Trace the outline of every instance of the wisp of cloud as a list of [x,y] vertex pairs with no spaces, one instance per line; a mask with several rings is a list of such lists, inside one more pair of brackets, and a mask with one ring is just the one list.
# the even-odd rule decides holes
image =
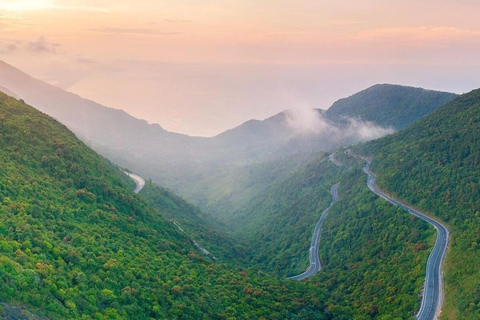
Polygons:
[[323,139],[327,139],[331,142],[336,141],[347,141],[351,143],[371,140],[379,138],[394,132],[394,129],[390,127],[383,127],[373,122],[350,118],[344,118],[345,123],[340,124],[332,122],[327,119],[322,115],[322,111],[317,109],[303,108],[296,108],[285,111],[285,119],[287,127],[291,129],[294,134],[301,135],[317,135]]

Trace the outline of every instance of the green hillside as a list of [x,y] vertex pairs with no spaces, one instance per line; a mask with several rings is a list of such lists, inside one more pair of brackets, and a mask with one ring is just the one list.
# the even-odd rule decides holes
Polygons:
[[385,127],[392,127],[397,130],[402,129],[416,120],[425,116],[441,106],[455,98],[456,94],[423,89],[405,86],[385,84],[378,84],[357,93],[347,98],[341,99],[335,102],[326,112],[326,117],[331,120],[336,121],[341,121],[343,117],[357,118],[366,121],[371,121]]
[[480,131],[480,90],[476,90],[459,97],[420,121],[403,131],[357,148],[359,152],[373,156],[372,168],[378,175],[379,186],[422,210],[438,217],[449,225],[451,233],[451,240],[444,271],[445,276],[446,298],[443,313],[444,319],[480,319]]
[[332,185],[340,181],[341,169],[329,161],[323,155],[303,168],[293,172],[256,195],[240,209],[232,214],[229,224],[235,228],[236,234],[247,242],[252,250],[250,254],[252,263],[257,264],[263,269],[287,276],[291,276],[303,272],[308,266],[308,252],[313,231],[322,211],[329,206],[331,200],[330,189]]
[[20,305],[39,315],[45,315],[53,319],[124,319],[179,318],[186,319],[269,318],[283,319],[287,318],[322,319],[330,318],[325,312],[323,290],[311,285],[282,280],[254,270],[241,270],[224,263],[218,263],[203,257],[190,240],[156,210],[131,191],[133,184],[126,176],[83,144],[62,125],[19,101],[0,93],[0,301],[13,305]]
[[236,232],[252,249],[249,256],[251,263],[269,271],[288,276],[302,273],[308,267],[308,252],[312,233],[321,213],[331,202],[330,187],[335,183],[340,182],[339,200],[331,209],[324,223],[319,247],[323,270],[308,281],[328,292],[327,303],[331,311],[339,312],[338,319],[350,319],[404,319],[414,315],[420,303],[420,293],[424,282],[426,261],[434,240],[434,230],[422,221],[377,197],[366,187],[366,176],[361,170],[362,164],[355,158],[338,155],[338,159],[345,160],[354,168],[350,170],[335,165],[323,156],[274,184],[251,201],[246,207],[235,214],[232,225],[236,226]]
[[214,172],[191,183],[185,186],[182,191],[185,197],[195,203],[211,216],[231,226],[231,229],[236,229],[236,225],[231,223],[235,218],[244,208],[249,206],[252,201],[258,201],[262,196],[267,188],[278,183],[288,177],[294,172],[305,167],[311,161],[319,157],[318,155],[310,154],[304,154],[284,158],[279,160],[260,163],[256,163],[245,166],[232,167],[226,168],[219,168]]
[[[276,157],[269,161],[260,160],[258,156],[261,152],[252,146],[257,143],[265,148],[265,142],[262,137],[269,136],[276,139],[281,135],[282,124],[285,120],[285,112],[263,121],[250,121],[212,139],[223,141],[222,151],[230,155],[232,146],[244,146],[246,151],[239,157],[233,156],[240,163],[225,166],[218,164],[211,171],[209,166],[200,166],[196,175],[184,180],[177,178],[183,174],[178,174],[174,183],[170,185],[187,199],[218,219],[230,225],[238,214],[252,209],[252,202],[269,201],[261,198],[270,192],[268,188],[288,182],[293,173],[301,169],[314,159],[318,150],[328,150],[337,146],[355,143],[356,139],[342,138],[352,125],[346,118],[374,122],[386,127],[400,129],[423,117],[455,97],[455,94],[397,85],[386,85],[376,85],[346,98],[338,100],[326,112],[318,112],[318,116],[329,123],[335,123],[335,127],[341,128],[335,134],[307,135],[301,139],[294,139],[282,148],[272,150],[268,154],[278,153],[282,150],[297,150],[293,155],[287,156],[288,152],[284,152],[282,157]],[[169,184],[165,179],[159,180],[159,171],[154,172],[158,166],[153,162],[146,166],[137,165],[138,169],[151,174],[154,179]],[[248,164],[242,163],[239,159],[248,154],[253,154]]]
[[421,220],[415,218],[405,211],[388,203],[371,192],[366,185],[366,176],[361,170],[362,162],[346,173],[340,181],[339,200],[332,208],[324,222],[319,249],[323,269],[312,281],[329,292],[329,304],[336,306],[344,313],[350,314],[353,319],[413,319],[414,314],[418,311],[421,297],[420,293],[424,283],[427,259],[435,241],[433,228]]
[[233,238],[231,234],[226,234],[225,231],[229,229],[226,225],[214,219],[186,201],[164,188],[158,186],[148,181],[139,194],[143,198],[163,216],[176,225],[178,229],[188,237],[196,241],[211,252],[214,257],[223,261],[234,260],[237,262],[245,262],[246,248],[237,238]]
[[[137,119],[120,110],[111,109],[34,78],[10,65],[0,60],[0,87],[5,88],[38,109],[63,123],[88,145],[113,162],[176,192],[208,213],[213,212],[217,217],[240,208],[244,202],[248,203],[256,193],[263,191],[266,183],[257,178],[270,169],[254,167],[258,164],[283,162],[286,157],[302,158],[306,155],[377,137],[363,134],[371,132],[372,127],[341,121],[343,116],[376,122],[381,126],[401,128],[432,111],[456,96],[453,94],[395,85],[378,85],[335,102],[327,112],[316,108],[308,118],[319,117],[318,129],[306,134],[296,131],[301,125],[292,119],[300,118],[290,111],[278,113],[264,120],[250,120],[215,137],[208,138],[194,137],[168,132],[157,124],[150,124],[143,120]],[[292,171],[281,169],[266,175],[266,179],[288,173]],[[326,121],[332,130],[323,130]]]

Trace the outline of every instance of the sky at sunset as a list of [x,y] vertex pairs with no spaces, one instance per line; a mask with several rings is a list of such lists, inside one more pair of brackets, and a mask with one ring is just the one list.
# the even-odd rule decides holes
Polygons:
[[38,78],[113,108],[122,109],[135,116],[159,124],[168,130],[194,135],[212,136],[252,118],[262,119],[289,108],[328,108],[336,99],[344,97],[377,83],[394,83],[462,93],[480,86],[480,1],[468,0],[447,1],[439,0],[372,0],[368,1],[348,0],[329,1],[313,0],[298,1],[278,0],[101,0],[0,0],[0,59]]

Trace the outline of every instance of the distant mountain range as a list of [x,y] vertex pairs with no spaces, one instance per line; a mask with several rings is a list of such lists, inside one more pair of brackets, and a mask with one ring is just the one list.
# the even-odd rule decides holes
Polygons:
[[[0,93],[0,302],[23,305],[40,315],[55,318],[103,317],[118,318],[212,318],[216,317],[334,319],[409,318],[418,311],[428,254],[435,240],[435,229],[369,192],[362,168],[365,162],[349,155],[342,146],[360,141],[375,140],[349,147],[357,153],[373,157],[372,167],[381,189],[445,221],[451,229],[451,240],[444,269],[446,294],[442,314],[447,319],[480,319],[480,188],[480,89],[458,97],[454,94],[388,84],[376,85],[335,103],[329,110],[287,110],[262,121],[252,120],[210,139],[172,133],[118,110],[108,108],[35,79],[6,64],[0,62],[0,89],[16,100]],[[324,222],[319,251],[324,270],[305,283],[285,281],[257,269],[286,276],[306,269],[311,235],[319,215],[330,202],[329,187],[340,182],[339,198]],[[148,183],[140,197],[131,193],[132,182],[119,170],[87,148],[64,127],[16,99],[22,99],[63,122],[81,139],[115,162],[165,186],[176,188],[207,210],[202,212],[168,191]],[[201,255],[190,236],[209,245],[222,263]],[[213,215],[233,228],[233,239],[217,229],[225,226],[208,221]],[[351,167],[334,165],[322,151],[337,147],[337,160]],[[248,271],[238,266],[239,260],[250,265]]]
[[[36,79],[5,63],[0,61],[0,85],[9,94],[20,98],[64,124],[96,151],[117,163],[159,183],[180,192],[193,181],[200,181],[207,176],[227,168],[236,167],[280,159],[296,154],[307,154],[330,149],[339,145],[348,144],[380,137],[426,114],[456,96],[453,94],[400,86],[382,85],[372,87],[351,97],[338,101],[326,112],[319,109],[285,111],[262,121],[252,120],[212,138],[201,138],[168,132],[157,124],[149,124],[145,121],[134,118],[123,111],[106,107]],[[381,115],[393,113],[396,115],[391,122]],[[402,102],[409,101],[408,109]]]

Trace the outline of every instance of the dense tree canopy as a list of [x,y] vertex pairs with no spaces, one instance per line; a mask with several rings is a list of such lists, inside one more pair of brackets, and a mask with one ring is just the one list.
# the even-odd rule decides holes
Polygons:
[[392,127],[398,130],[402,129],[417,120],[429,114],[433,111],[455,98],[455,94],[405,86],[386,84],[378,84],[357,93],[347,98],[341,99],[335,102],[326,112],[326,116],[333,121],[342,121],[344,117],[359,119],[366,121],[371,121],[386,127]]
[[[36,313],[54,318],[124,319],[137,318],[232,319],[273,318],[334,319],[390,319],[411,317],[418,310],[427,257],[435,237],[434,230],[425,223],[370,193],[359,161],[343,153],[336,155],[347,166],[339,168],[321,154],[307,165],[300,162],[293,168],[287,168],[290,161],[278,162],[278,166],[255,166],[241,171],[251,170],[251,177],[238,183],[238,190],[252,190],[244,196],[219,192],[223,200],[238,196],[235,209],[228,223],[235,223],[235,238],[223,231],[230,229],[168,191],[148,183],[139,196],[132,193],[133,183],[121,171],[89,149],[61,124],[18,101],[0,93],[0,301],[26,306]],[[356,147],[355,151],[373,156],[372,169],[377,172],[380,186],[423,210],[437,215],[451,226],[452,240],[446,271],[447,300],[444,315],[451,318],[470,319],[480,318],[480,270],[478,261],[480,246],[480,195],[478,170],[480,158],[480,90],[457,99],[405,130],[375,142]],[[320,255],[324,268],[317,276],[301,283],[284,279],[307,268],[310,238],[319,215],[331,202],[330,186],[340,181],[340,197],[325,220],[320,243]],[[194,239],[207,248],[217,259],[202,254],[195,246]]]
[[[324,308],[324,294],[322,289],[306,284],[283,280],[255,270],[244,270],[203,257],[185,234],[180,232],[153,207],[132,192],[133,183],[119,170],[90,150],[62,125],[19,101],[0,93],[0,300],[8,303],[25,305],[38,314],[44,314],[54,319],[61,318],[116,319],[180,318],[185,319],[283,318],[325,319],[329,317]],[[178,204],[178,199],[172,198],[170,202]]]
[[430,213],[445,221],[450,228],[451,234],[450,250],[447,254],[445,273],[446,299],[443,314],[446,319],[480,319],[480,313],[480,138],[480,90],[476,90],[459,97],[420,121],[403,131],[357,148],[357,151],[373,156],[372,168],[378,175],[378,182],[381,187],[422,210]]

